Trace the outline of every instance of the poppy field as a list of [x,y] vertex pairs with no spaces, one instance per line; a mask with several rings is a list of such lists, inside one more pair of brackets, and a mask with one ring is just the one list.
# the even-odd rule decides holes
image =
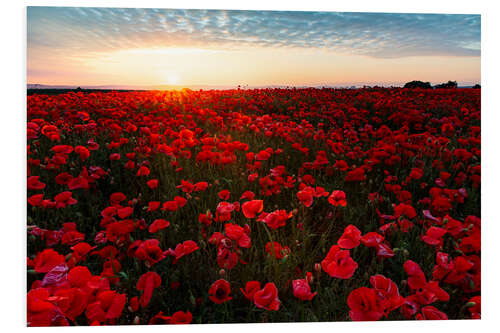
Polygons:
[[52,95],[35,94],[27,97],[27,326],[120,325],[402,320],[481,319],[481,89],[411,89],[378,87],[358,89],[258,89],[67,93]]

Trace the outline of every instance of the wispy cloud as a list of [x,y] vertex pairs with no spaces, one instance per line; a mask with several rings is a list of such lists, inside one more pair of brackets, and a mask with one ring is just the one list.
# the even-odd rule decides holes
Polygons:
[[84,54],[88,52],[109,52],[115,50],[148,48],[193,47],[235,49],[254,46],[269,47],[321,48],[342,54],[364,55],[379,58],[397,58],[411,56],[480,56],[480,15],[470,15],[355,13],[254,11],[187,10],[167,9],[75,8],[69,7],[28,7],[28,55],[39,49],[49,48],[54,52],[66,52],[70,54]]

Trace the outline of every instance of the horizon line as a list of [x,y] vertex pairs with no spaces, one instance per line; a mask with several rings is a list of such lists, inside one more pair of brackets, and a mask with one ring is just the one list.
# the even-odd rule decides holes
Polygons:
[[27,89],[32,89],[37,86],[46,87],[49,89],[56,87],[65,87],[61,89],[77,89],[78,87],[82,89],[125,89],[148,90],[157,90],[157,87],[169,87],[175,89],[180,89],[193,87],[220,88],[230,89],[235,88],[253,89],[258,88],[266,88],[281,87],[300,88],[337,87],[352,87],[373,86],[394,87],[403,86],[409,82],[416,81],[429,82],[432,86],[450,81],[456,81],[458,86],[466,86],[478,84],[481,85],[481,80],[475,81],[464,81],[460,82],[456,80],[450,80],[433,84],[433,82],[421,80],[412,80],[405,82],[369,83],[370,82],[360,83],[348,83],[338,84],[334,83],[314,84],[259,84],[255,85],[241,84],[188,84],[184,85],[176,84],[152,84],[148,85],[126,84],[99,84],[95,85],[91,84],[55,84],[33,83],[26,83]]

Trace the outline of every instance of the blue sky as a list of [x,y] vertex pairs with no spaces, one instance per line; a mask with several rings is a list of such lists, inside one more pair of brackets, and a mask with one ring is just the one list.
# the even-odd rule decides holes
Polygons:
[[[287,53],[295,54],[290,61],[296,69],[301,53],[304,63],[316,61],[326,67],[329,59],[339,62],[358,61],[365,62],[365,68],[379,64],[387,67],[392,59],[400,71],[406,58],[407,66],[425,66],[425,59],[429,62],[429,70],[444,59],[456,63],[458,81],[480,81],[480,64],[481,20],[480,15],[467,15],[311,12],[195,10],[164,9],[48,7],[28,7],[28,82],[42,80],[62,83],[61,78],[72,73],[78,77],[77,68],[83,68],[94,73],[95,83],[104,82],[95,63],[102,61],[121,62],[124,68],[132,66],[131,57],[124,57],[124,51],[142,50],[134,56],[137,63],[139,53],[141,62],[148,62],[148,53],[143,50],[152,50],[149,59],[158,61],[158,50],[185,50],[192,61],[207,59],[209,63],[216,64],[217,57],[233,68],[236,78],[242,62],[237,60],[225,61],[232,56],[242,58],[245,53],[259,64],[270,57],[271,53],[279,54],[283,61],[287,61]],[[248,76],[247,71],[242,70],[239,79],[257,84],[278,83],[277,72],[270,78],[260,75],[258,79]],[[182,81],[178,72],[185,72],[188,65],[167,51],[164,56],[177,63],[177,74],[173,74],[171,64],[165,64],[168,74]],[[324,78],[303,78],[305,84],[321,82],[334,84],[336,80],[332,75],[338,68],[328,68]],[[112,78],[124,80],[122,73],[109,73],[107,82],[117,84]],[[302,77],[298,72],[295,80],[285,74],[282,79],[298,85]],[[402,80],[400,73],[391,80],[389,76],[381,79],[380,83]],[[80,78],[90,85],[92,77],[87,73]],[[219,79],[212,82],[197,82],[201,84],[225,84]],[[129,82],[145,81],[131,75]],[[343,83],[347,79],[349,72],[342,72]],[[450,78],[450,73],[443,73],[443,80]],[[200,78],[206,81],[208,74],[204,73]],[[373,78],[368,76],[367,83],[373,83]],[[363,79],[355,73],[356,82]],[[301,70],[312,70],[309,65]],[[154,80],[154,76],[149,75],[147,79]]]

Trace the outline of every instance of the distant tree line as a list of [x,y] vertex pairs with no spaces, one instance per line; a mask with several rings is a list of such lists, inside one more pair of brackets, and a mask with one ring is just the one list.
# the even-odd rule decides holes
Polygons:
[[[446,83],[439,84],[434,86],[431,85],[430,82],[426,82],[415,80],[410,82],[409,82],[404,85],[404,88],[411,88],[432,89],[454,89],[458,86],[456,81],[449,81]],[[481,88],[481,87],[478,83],[471,88],[477,89]]]

